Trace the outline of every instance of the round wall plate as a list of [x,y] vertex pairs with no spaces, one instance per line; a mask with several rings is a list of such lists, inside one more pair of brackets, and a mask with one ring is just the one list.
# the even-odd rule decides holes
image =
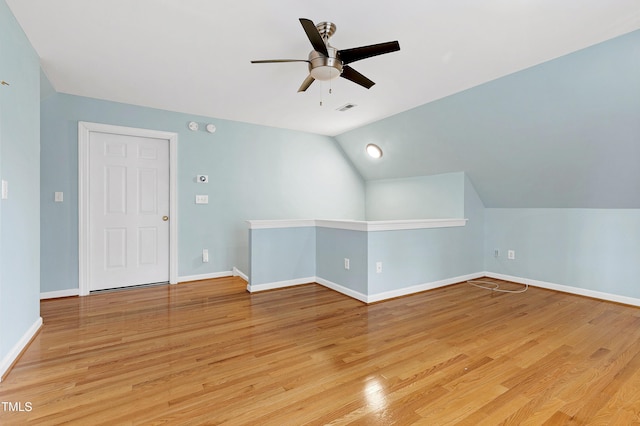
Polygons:
[[207,124],[206,126],[206,130],[210,133],[214,133],[216,130],[216,126],[213,124]]
[[199,127],[198,123],[192,121],[188,123],[188,128],[193,131],[197,131]]

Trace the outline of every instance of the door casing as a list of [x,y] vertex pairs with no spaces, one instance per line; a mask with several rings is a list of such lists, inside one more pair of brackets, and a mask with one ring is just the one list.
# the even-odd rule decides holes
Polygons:
[[79,218],[78,230],[79,240],[79,295],[84,296],[90,294],[89,221],[89,179],[90,175],[89,164],[89,145],[91,132],[110,133],[115,134],[168,140],[169,144],[169,278],[170,284],[177,284],[178,280],[177,269],[178,262],[177,239],[177,147],[178,137],[177,133],[88,122],[78,121],[78,196]]

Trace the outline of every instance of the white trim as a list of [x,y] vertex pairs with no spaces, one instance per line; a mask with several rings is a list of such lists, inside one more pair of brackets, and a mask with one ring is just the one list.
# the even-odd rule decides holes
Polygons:
[[212,279],[218,278],[229,277],[233,276],[233,271],[222,271],[219,272],[204,274],[186,276],[182,276],[178,277],[178,281],[181,283],[185,282]]
[[289,287],[303,284],[316,283],[343,294],[368,304],[421,292],[463,282],[484,277],[499,279],[546,289],[589,297],[602,300],[620,303],[635,306],[640,306],[640,299],[558,284],[501,274],[485,271],[412,286],[381,293],[366,295],[320,277],[310,277],[256,285],[247,285],[247,291],[254,292]]
[[316,227],[317,227],[346,230],[359,231],[364,232],[368,231],[368,222],[362,221],[333,220],[316,220]]
[[88,147],[91,132],[109,133],[169,140],[169,214],[170,218],[169,225],[169,282],[175,285],[178,281],[178,237],[177,196],[177,153],[178,133],[170,132],[79,121],[78,126],[78,203],[79,219],[78,223],[79,239],[79,295],[84,296],[90,294],[89,260],[88,256],[89,250],[89,210],[88,206],[89,194],[89,151]]
[[325,287],[345,295],[365,303],[369,303],[368,297],[364,294],[348,288],[338,284],[322,278],[316,276],[316,282],[321,285]]
[[369,295],[367,298],[367,303],[372,303],[403,296],[409,295],[458,283],[483,277],[486,273],[481,272],[450,278],[428,283],[421,284],[380,293]]
[[89,153],[88,144],[90,137],[90,128],[83,122],[78,122],[78,222],[79,244],[78,252],[79,262],[79,295],[87,295],[90,293],[89,278],[89,249],[88,222],[89,212],[87,199],[89,201],[89,185],[88,181],[89,171]]
[[238,276],[244,280],[248,282],[249,282],[249,276],[244,273],[237,268],[235,267],[233,267],[233,276]]
[[304,278],[301,278],[269,283],[259,284],[255,285],[247,284],[247,290],[251,293],[294,286],[313,283],[317,282],[317,277],[308,277]]
[[23,351],[31,341],[42,326],[43,322],[42,318],[40,316],[35,322],[5,356],[0,363],[0,381],[2,381],[2,377],[7,373]]
[[368,304],[421,292],[462,282],[487,276],[485,272],[476,273],[450,278],[429,283],[422,284],[371,295],[367,295],[320,277],[309,277],[255,285],[247,285],[247,291],[254,292],[284,288],[304,284],[316,283],[335,291],[360,301]]
[[413,220],[404,220],[382,221],[367,222],[368,226],[367,231],[391,231],[398,230],[421,229],[426,229],[448,227],[458,227],[465,226],[468,219],[462,218],[452,218],[448,219],[435,219]]
[[507,275],[490,272],[485,272],[486,277],[504,280],[541,288],[567,293],[603,300],[635,306],[640,306],[640,299],[592,290],[558,284]]
[[169,229],[169,284],[178,284],[178,205],[178,187],[177,183],[178,169],[178,133],[168,133],[169,149],[169,173],[170,177],[169,182],[169,211],[170,218]]
[[245,221],[249,224],[249,229],[265,229],[284,228],[307,227],[312,227],[316,226],[316,221],[312,219],[302,219],[298,220],[249,220]]
[[285,228],[308,227],[318,227],[368,232],[419,229],[466,226],[468,219],[462,218],[448,218],[446,219],[430,219],[371,221],[339,220],[306,219],[296,220],[252,220],[246,221],[249,225],[249,229],[270,229]]
[[78,296],[79,294],[79,289],[68,289],[64,290],[61,290],[48,292],[44,292],[40,294],[40,299],[42,300],[47,299],[58,298]]

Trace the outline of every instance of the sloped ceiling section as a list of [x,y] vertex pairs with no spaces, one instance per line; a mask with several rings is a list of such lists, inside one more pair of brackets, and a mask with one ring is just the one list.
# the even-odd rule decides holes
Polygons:
[[[384,0],[242,0],[6,0],[40,57],[43,69],[57,92],[206,116],[330,135],[335,135],[629,32],[640,28],[640,0],[450,0],[390,1]],[[398,40],[402,50],[352,64],[354,68],[377,83],[369,91],[340,77],[329,84],[314,83],[305,94],[296,92],[308,73],[306,63],[250,64],[253,59],[291,58],[306,59],[312,47],[297,19],[308,18],[315,22],[332,21],[338,26],[330,44],[340,49]],[[358,105],[346,114],[335,110],[347,102]]]
[[[335,137],[366,180],[427,175],[463,171],[468,174],[486,207],[636,208],[640,208],[640,30],[631,33],[382,120]],[[385,155],[377,161],[367,158],[364,148],[367,143],[379,144]]]

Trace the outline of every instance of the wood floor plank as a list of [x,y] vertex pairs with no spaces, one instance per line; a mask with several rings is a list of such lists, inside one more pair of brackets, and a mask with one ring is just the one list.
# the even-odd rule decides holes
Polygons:
[[[246,293],[246,283],[235,277],[42,301],[43,328],[0,386],[0,400],[12,405],[0,407],[0,425],[109,424],[341,425],[352,424],[631,424],[640,422],[640,308],[533,288],[521,294],[505,294],[482,290],[464,283],[368,305],[314,284],[254,294]],[[515,284],[494,280],[503,286],[520,287]]]

